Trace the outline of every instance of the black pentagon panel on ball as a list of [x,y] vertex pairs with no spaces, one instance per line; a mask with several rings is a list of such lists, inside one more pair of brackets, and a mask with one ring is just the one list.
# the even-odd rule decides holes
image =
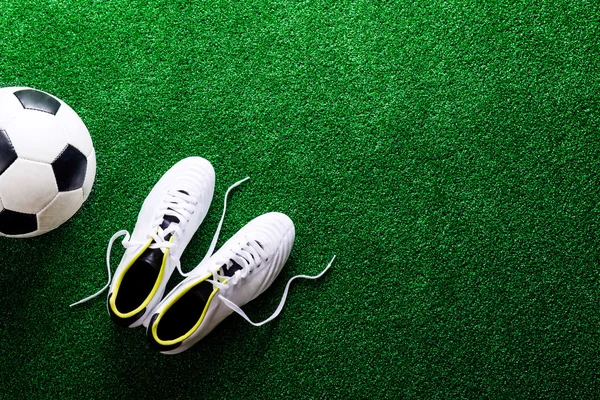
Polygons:
[[38,229],[37,218],[35,214],[27,214],[5,209],[0,212],[0,232],[6,235],[17,235],[26,234],[34,232]]
[[14,92],[14,94],[25,109],[36,110],[56,115],[61,105],[59,101],[53,97],[43,92],[32,89],[25,89]]
[[0,174],[2,174],[12,163],[16,161],[18,157],[14,148],[7,134],[4,130],[0,130]]
[[87,168],[87,157],[75,147],[69,144],[64,149],[58,157],[52,162],[52,166],[59,191],[69,191],[78,189],[82,187],[85,179]]

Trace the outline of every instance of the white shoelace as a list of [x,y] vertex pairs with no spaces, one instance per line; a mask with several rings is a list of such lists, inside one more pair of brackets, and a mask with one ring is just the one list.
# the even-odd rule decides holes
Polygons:
[[[197,202],[193,202],[193,197],[184,193],[178,191],[176,192],[169,192],[159,213],[153,225],[157,226],[156,231],[148,234],[147,240],[152,239],[155,241],[148,247],[153,249],[160,248],[164,253],[167,248],[173,248],[176,243],[163,239],[171,234],[181,237],[183,227],[193,212]],[[106,256],[108,276],[108,280],[105,286],[96,293],[74,303],[69,306],[72,307],[90,300],[98,296],[110,286],[112,279],[111,273],[110,258],[112,247],[117,238],[124,236],[126,237],[121,241],[124,248],[140,247],[146,245],[148,242],[131,241],[129,232],[125,230],[120,230],[113,235],[109,241]],[[224,199],[224,203],[222,215],[210,246],[203,260],[211,256],[214,252],[226,213],[227,199],[231,190],[251,178],[247,177],[230,186],[226,192]],[[180,223],[171,223],[164,231],[160,226],[165,216],[168,215],[175,217],[179,219]],[[176,264],[176,268],[183,277],[189,276],[181,270],[181,263],[173,257],[172,259]]]
[[[251,320],[239,306],[221,295],[218,296],[230,309],[244,318],[247,322],[256,327],[261,326],[275,319],[281,312],[285,304],[291,283],[296,279],[309,279],[314,280],[323,276],[330,268],[336,257],[335,254],[326,267],[322,272],[315,276],[297,275],[289,279],[286,286],[278,307],[272,315],[263,321],[256,323]],[[227,288],[230,284],[236,284],[240,279],[244,279],[250,272],[254,268],[244,267],[240,273],[236,273],[232,278],[218,274],[225,263],[214,267],[210,271],[213,275],[213,280],[207,280],[217,287],[223,289]],[[241,264],[245,254],[251,257],[261,255],[260,246],[253,246],[250,241],[247,246],[242,248],[242,254],[236,253],[231,259],[241,265],[247,265],[248,263]],[[227,283],[222,283],[228,279]],[[264,259],[260,256],[259,260]]]

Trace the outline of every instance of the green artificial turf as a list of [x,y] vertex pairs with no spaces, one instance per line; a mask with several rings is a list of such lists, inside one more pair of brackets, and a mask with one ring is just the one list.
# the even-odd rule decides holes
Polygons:
[[[599,240],[600,222],[600,4],[596,1],[401,1],[253,0],[180,1],[13,0],[0,2],[0,86],[31,86],[58,96],[77,110],[91,132],[99,164],[92,194],[74,218],[55,231],[30,240],[0,238],[0,378],[2,399],[135,398],[239,399],[307,398],[371,399],[426,398],[598,398],[600,394]],[[256,321],[268,317],[276,308],[288,278],[297,274],[317,274],[335,253],[337,260],[323,280],[294,282],[284,312],[271,324],[256,329],[235,314],[189,351],[177,356],[164,356],[148,349],[143,330],[119,328],[109,320],[104,296],[72,310],[68,305],[100,289],[106,282],[105,254],[108,238],[119,229],[132,230],[141,204],[153,185],[174,162],[194,154],[210,159],[217,173],[215,198],[206,220],[183,257],[184,270],[189,270],[203,257],[219,219],[226,187],[245,176],[252,177],[232,194],[220,244],[252,218],[269,211],[285,212],[295,221],[297,239],[290,260],[273,287],[243,309]],[[122,252],[114,248],[115,267]]]

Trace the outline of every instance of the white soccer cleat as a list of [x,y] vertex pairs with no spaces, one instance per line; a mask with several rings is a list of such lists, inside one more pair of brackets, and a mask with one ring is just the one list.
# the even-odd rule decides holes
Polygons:
[[295,228],[289,217],[280,213],[268,213],[253,219],[229,240],[214,254],[195,268],[184,281],[174,288],[156,308],[148,324],[147,337],[152,347],[166,354],[176,354],[184,351],[203,338],[231,313],[235,311],[253,325],[259,326],[277,317],[283,307],[289,286],[292,280],[299,277],[313,279],[320,277],[329,267],[316,277],[296,276],[290,280],[278,308],[270,318],[258,324],[253,323],[239,308],[263,293],[277,277],[288,258],[295,238]]
[[[181,272],[180,257],[205,217],[213,197],[215,181],[215,173],[211,164],[205,159],[198,157],[189,157],[178,162],[165,173],[153,188],[143,204],[131,237],[127,231],[119,231],[110,240],[107,255],[107,261],[110,275],[110,252],[114,241],[119,237],[125,235],[122,243],[126,250],[112,279],[108,296],[108,311],[113,321],[122,326],[133,327],[140,326],[161,299],[170,276],[176,268]],[[97,294],[74,304],[89,300]]]

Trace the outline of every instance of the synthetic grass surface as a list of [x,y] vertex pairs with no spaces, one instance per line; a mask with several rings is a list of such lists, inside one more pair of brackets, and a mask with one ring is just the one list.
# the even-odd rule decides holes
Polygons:
[[[0,2],[0,86],[29,86],[52,93],[73,106],[91,131],[98,159],[97,181],[87,202],[74,218],[54,232],[29,240],[2,239],[0,278],[0,398],[267,398],[597,398],[600,394],[599,328],[600,130],[600,3],[591,1],[322,1],[85,1],[15,0]],[[282,315],[271,324],[255,329],[236,315],[225,320],[210,336],[180,356],[166,356],[150,351],[142,331],[119,328],[107,318],[105,296],[73,310],[67,305],[98,290],[106,283],[105,252],[108,239],[117,229],[132,229],[142,202],[154,183],[174,162],[195,154],[211,160],[217,173],[215,198],[208,217],[181,260],[188,271],[203,257],[217,224],[226,186],[248,175],[252,178],[232,194],[220,244],[258,214],[283,211],[296,223],[297,240],[290,260],[275,285],[244,309],[256,321],[267,317],[276,308],[288,277],[319,272],[334,253],[339,257],[323,280],[294,283]],[[122,253],[115,249],[112,262],[115,267]]]

